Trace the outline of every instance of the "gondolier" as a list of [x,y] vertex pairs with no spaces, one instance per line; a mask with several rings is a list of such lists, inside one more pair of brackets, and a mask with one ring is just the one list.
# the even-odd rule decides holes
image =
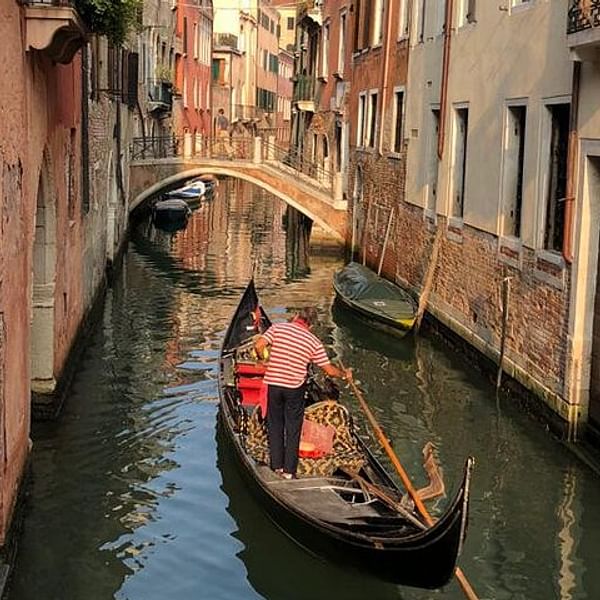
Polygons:
[[[350,411],[343,404],[327,401],[315,403],[306,409],[305,418],[321,425],[333,426],[336,431],[331,454],[320,458],[301,457],[302,477],[286,480],[275,474],[268,464],[268,434],[259,415],[258,394],[266,369],[255,353],[255,336],[269,330],[272,323],[261,305],[252,279],[242,296],[224,337],[219,360],[219,422],[228,456],[233,456],[248,487],[236,489],[249,503],[251,493],[273,521],[302,547],[326,559],[370,573],[393,583],[433,589],[446,585],[456,571],[456,565],[466,534],[473,458],[467,458],[459,487],[432,526],[425,522],[423,514],[404,502],[406,492],[388,473],[358,433]],[[310,385],[321,388],[316,380]]]
[[260,357],[270,344],[270,354],[264,381],[268,386],[268,400],[267,421],[271,468],[285,478],[291,478],[295,476],[298,460],[298,454],[304,410],[304,393],[308,365],[313,363],[322,369],[328,376],[349,379],[353,376],[350,369],[342,370],[332,365],[321,342],[310,330],[316,321],[317,311],[311,307],[300,310],[290,322],[274,324],[258,339],[255,346]]

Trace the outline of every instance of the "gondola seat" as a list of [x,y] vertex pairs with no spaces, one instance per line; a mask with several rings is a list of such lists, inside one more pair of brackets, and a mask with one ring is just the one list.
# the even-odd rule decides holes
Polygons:
[[267,367],[263,364],[237,362],[235,366],[235,371],[237,382],[236,386],[241,396],[241,405],[247,407],[252,407],[264,404],[264,399],[261,397],[267,392],[264,388],[263,377]]

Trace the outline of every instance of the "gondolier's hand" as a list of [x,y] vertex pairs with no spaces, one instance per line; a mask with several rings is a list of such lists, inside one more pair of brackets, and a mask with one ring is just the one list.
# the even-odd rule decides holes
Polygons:
[[330,363],[321,368],[331,377],[334,377],[348,381],[352,381],[352,370],[348,369],[340,368]]

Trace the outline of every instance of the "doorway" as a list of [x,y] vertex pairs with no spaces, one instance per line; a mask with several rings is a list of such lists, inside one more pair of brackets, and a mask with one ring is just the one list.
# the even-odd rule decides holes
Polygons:
[[[600,260],[598,260],[598,265],[596,273],[596,287],[594,301],[592,338],[591,347],[590,391],[589,402],[589,415],[590,423],[600,431],[600,284]],[[588,199],[592,202],[597,202],[600,197],[600,157],[588,157],[586,164],[586,190]]]
[[48,161],[44,159],[38,183],[37,204],[35,219],[35,234],[33,248],[33,277],[31,337],[31,369],[32,391],[46,392],[53,387],[54,373],[54,322],[56,251],[56,216]]

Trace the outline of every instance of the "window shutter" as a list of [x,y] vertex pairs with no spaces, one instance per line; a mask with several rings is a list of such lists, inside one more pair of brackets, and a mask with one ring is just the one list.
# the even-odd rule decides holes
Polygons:
[[128,71],[129,63],[128,56],[129,54],[127,50],[121,49],[121,70],[120,93],[122,102],[127,103],[128,99]]
[[138,80],[139,58],[138,53],[129,53],[128,58],[128,92],[127,103],[130,109],[135,109],[138,101]]
[[468,23],[475,23],[476,21],[476,0],[468,0],[468,10],[466,15],[466,19]]

